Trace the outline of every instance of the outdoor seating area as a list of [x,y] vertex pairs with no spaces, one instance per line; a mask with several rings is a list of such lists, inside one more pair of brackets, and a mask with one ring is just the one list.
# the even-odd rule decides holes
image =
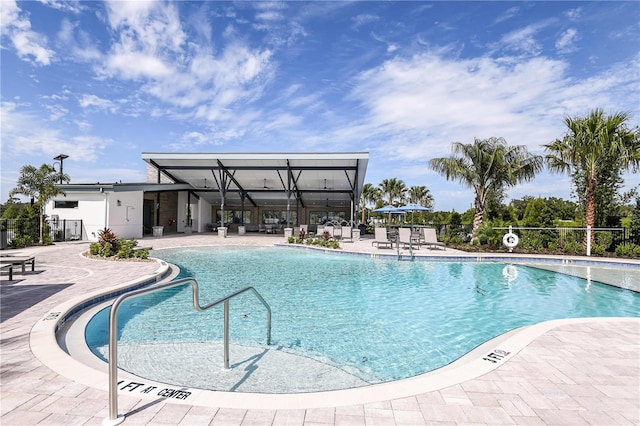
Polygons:
[[27,264],[31,264],[31,271],[35,271],[35,256],[22,256],[4,255],[0,255],[0,264],[5,265],[21,265],[21,273],[25,274]]
[[374,238],[372,245],[379,248],[392,248],[398,245],[404,248],[409,248],[418,249],[422,246],[426,246],[430,249],[439,249],[446,250],[446,244],[442,242],[438,241],[435,228],[419,227],[393,227],[389,228],[381,227],[374,228]]

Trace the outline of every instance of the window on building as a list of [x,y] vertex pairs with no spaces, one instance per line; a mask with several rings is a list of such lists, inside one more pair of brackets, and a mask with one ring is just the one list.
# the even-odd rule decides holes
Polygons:
[[[287,225],[287,210],[263,210],[262,213],[262,224],[270,224]],[[289,211],[290,219],[290,224],[293,226],[297,224],[297,211]]]
[[329,211],[311,211],[310,214],[310,224],[317,224],[321,225],[331,221],[337,222],[341,222],[346,220],[346,213],[342,211],[341,212]]
[[[242,210],[225,210],[224,215],[224,224],[242,224]],[[251,210],[244,210],[244,225],[251,223]],[[216,222],[220,224],[221,214],[221,210],[217,210],[216,215]]]
[[68,209],[73,208],[78,208],[79,203],[78,201],[60,200],[54,200],[54,208]]

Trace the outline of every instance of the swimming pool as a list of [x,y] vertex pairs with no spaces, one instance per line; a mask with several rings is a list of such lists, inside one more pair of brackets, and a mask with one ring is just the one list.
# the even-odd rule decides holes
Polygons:
[[[209,302],[248,285],[254,286],[267,300],[273,311],[272,349],[332,366],[357,379],[343,385],[350,387],[411,377],[446,365],[482,343],[511,329],[551,319],[606,316],[639,316],[640,298],[637,293],[529,267],[495,263],[471,263],[428,261],[404,262],[272,248],[214,248],[208,247],[158,251],[155,255],[182,268],[181,276],[194,276],[201,285],[201,303]],[[135,299],[123,306],[119,320],[119,345],[151,347],[162,353],[163,348],[172,348],[165,355],[177,356],[174,351],[176,342],[205,346],[222,339],[222,309],[199,314],[192,310],[190,288],[184,287]],[[231,341],[245,347],[264,348],[264,308],[250,296],[231,301]],[[108,308],[92,318],[86,330],[87,344],[101,357],[106,353]],[[212,389],[231,390],[198,381],[200,367],[186,361],[181,364],[190,386]],[[149,373],[147,369],[142,376],[161,381],[167,381],[167,373],[159,369]],[[147,366],[153,359],[143,359],[139,364]],[[128,367],[137,375],[135,362]]]

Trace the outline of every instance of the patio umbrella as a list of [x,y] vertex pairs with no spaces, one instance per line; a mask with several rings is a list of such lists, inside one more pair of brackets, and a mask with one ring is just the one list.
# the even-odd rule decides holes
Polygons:
[[406,212],[404,210],[400,210],[400,208],[390,205],[389,205],[373,210],[373,212],[380,213],[402,213]]
[[392,205],[389,205],[373,210],[373,212],[380,213],[387,213],[389,214],[389,218],[388,222],[390,223],[390,218],[392,213],[405,213],[404,211],[399,209],[399,208]]
[[430,209],[414,203],[410,203],[408,204],[407,204],[397,208],[399,210],[403,212],[411,212],[412,214],[412,224],[411,224],[413,227],[413,212],[418,211],[430,211]]

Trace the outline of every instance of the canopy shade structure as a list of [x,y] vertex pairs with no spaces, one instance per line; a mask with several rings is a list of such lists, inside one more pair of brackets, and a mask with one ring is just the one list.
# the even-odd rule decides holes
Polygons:
[[298,203],[303,207],[311,207],[315,206],[349,208],[358,203],[364,182],[369,155],[365,152],[343,153],[162,153],[142,152],[142,159],[158,170],[157,183],[161,182],[161,175],[168,177],[173,183],[189,184],[192,193],[213,205],[223,204],[229,206],[251,205],[256,206],[281,206]]

